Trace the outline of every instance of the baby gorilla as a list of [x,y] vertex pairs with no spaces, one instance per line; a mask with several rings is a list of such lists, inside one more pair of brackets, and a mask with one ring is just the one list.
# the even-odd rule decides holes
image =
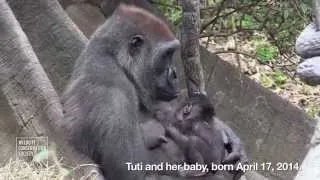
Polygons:
[[[194,164],[194,163],[207,164],[210,169],[212,163],[217,164],[221,164],[223,159],[225,155],[225,148],[224,144],[223,137],[219,130],[214,127],[214,118],[215,112],[212,104],[207,97],[202,95],[198,95],[190,98],[185,101],[177,110],[175,114],[175,119],[172,124],[172,126],[169,126],[166,131],[168,135],[184,149],[187,159],[187,163]],[[186,175],[190,175],[190,173],[197,173],[195,175],[205,175],[200,172],[193,172],[185,171]],[[180,132],[186,136],[181,136]]]
[[[215,112],[212,104],[206,96],[202,95],[198,95],[187,99],[175,107],[161,106],[157,107],[155,113],[155,120],[151,120],[143,124],[142,125],[145,141],[145,145],[150,149],[154,148],[166,142],[166,136],[171,137],[185,153],[186,163],[193,164],[197,163],[202,164],[207,164],[209,169],[211,167],[211,163],[221,164],[225,154],[224,137],[219,130],[214,127],[214,118]],[[185,171],[181,170],[181,175],[186,176],[201,176],[207,173],[196,171]],[[165,128],[164,128],[161,124],[165,124]]]

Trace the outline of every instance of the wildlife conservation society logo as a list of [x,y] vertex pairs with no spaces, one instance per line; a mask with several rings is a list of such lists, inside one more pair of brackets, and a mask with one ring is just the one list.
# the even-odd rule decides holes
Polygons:
[[48,168],[48,137],[16,137],[16,160],[20,161],[19,160],[30,163],[40,165],[44,168]]

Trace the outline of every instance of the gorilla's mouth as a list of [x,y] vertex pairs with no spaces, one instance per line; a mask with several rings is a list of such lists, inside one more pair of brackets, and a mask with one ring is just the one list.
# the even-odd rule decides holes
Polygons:
[[157,94],[157,99],[160,100],[166,101],[170,101],[178,97],[179,93],[180,93],[179,91],[171,92],[166,91],[159,89],[158,93]]

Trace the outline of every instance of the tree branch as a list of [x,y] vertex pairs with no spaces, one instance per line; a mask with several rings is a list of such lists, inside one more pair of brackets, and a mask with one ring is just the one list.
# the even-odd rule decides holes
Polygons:
[[53,132],[52,126],[51,125],[63,118],[62,109],[59,98],[50,81],[42,67],[27,38],[7,3],[3,0],[0,0],[0,27],[1,31],[0,42],[1,49],[0,64],[0,87],[6,97],[18,120],[18,123],[22,126],[28,126],[27,130],[32,135],[44,135]]
[[232,53],[239,54],[249,57],[253,59],[257,59],[256,58],[254,55],[244,52],[236,50],[225,50],[221,51],[215,51],[214,54],[218,55],[219,54]]
[[239,29],[233,32],[222,34],[218,34],[215,32],[211,32],[200,35],[200,38],[211,37],[211,36],[218,37],[227,37],[238,33],[245,32],[261,31],[263,29]]
[[205,85],[203,71],[200,59],[200,52],[199,48],[200,48],[199,40],[200,18],[200,4],[199,0],[183,0],[182,3],[183,9],[183,13],[181,31],[181,42],[182,48],[181,55],[184,66],[184,69],[186,77],[186,82],[189,96],[200,93],[202,94],[206,94],[205,89]]
[[313,11],[315,18],[315,23],[317,27],[318,32],[320,29],[320,0],[313,0]]
[[262,0],[257,0],[257,1],[251,4],[242,6],[238,8],[234,9],[231,11],[227,13],[225,13],[221,15],[219,15],[221,11],[222,11],[224,6],[223,7],[223,2],[224,2],[226,1],[222,1],[222,3],[217,11],[216,16],[214,18],[203,25],[202,24],[201,31],[199,32],[203,32],[210,24],[215,24],[216,21],[220,18],[228,16],[232,14],[241,10],[250,8],[257,5]]

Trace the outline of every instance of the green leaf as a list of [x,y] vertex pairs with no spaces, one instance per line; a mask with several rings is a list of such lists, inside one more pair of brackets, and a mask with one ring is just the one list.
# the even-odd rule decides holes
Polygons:
[[35,162],[41,162],[43,160],[48,159],[48,154],[49,156],[48,150],[43,150],[41,151],[34,156],[33,159]]
[[320,110],[320,107],[315,104],[311,104],[307,106],[305,110],[306,110],[306,113],[310,119],[314,119]]
[[254,21],[252,17],[248,15],[244,15],[241,21],[242,27],[247,28],[254,28]]
[[60,168],[60,173],[64,176],[69,176],[71,172],[71,171],[68,170],[64,168]]
[[176,1],[172,0],[159,0],[155,2],[157,3],[156,4],[159,9],[169,20],[169,21],[175,25],[179,24],[180,20],[182,16],[182,11],[181,7],[178,7],[176,3]]
[[271,62],[278,54],[277,48],[269,44],[261,44],[256,47],[256,56],[259,61],[260,62],[264,64]]
[[282,71],[278,70],[276,70],[272,75],[273,78],[275,83],[277,86],[281,86],[281,85],[285,84],[288,78],[287,77]]
[[284,10],[283,14],[284,12],[284,17],[286,20],[289,16],[289,11],[288,10]]
[[264,74],[261,74],[259,80],[260,78],[260,82],[263,87],[270,88],[273,86],[273,82],[272,77],[271,79],[268,75]]

